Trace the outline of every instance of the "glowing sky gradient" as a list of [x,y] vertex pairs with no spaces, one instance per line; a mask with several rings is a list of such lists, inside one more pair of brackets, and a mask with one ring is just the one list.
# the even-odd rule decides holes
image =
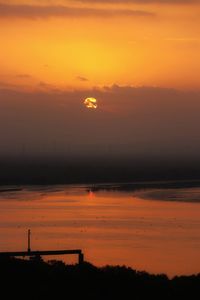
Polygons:
[[141,1],[99,0],[95,1],[87,0],[58,0],[46,1],[0,0],[0,7],[0,80],[1,86],[14,86],[19,88],[38,89],[52,87],[62,89],[86,89],[94,87],[111,86],[112,84],[138,86],[157,86],[187,89],[199,89],[200,85],[200,30],[200,1],[182,0],[173,1],[145,0]]

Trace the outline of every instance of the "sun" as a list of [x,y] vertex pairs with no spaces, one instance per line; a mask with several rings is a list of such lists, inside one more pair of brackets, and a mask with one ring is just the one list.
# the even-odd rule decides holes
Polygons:
[[84,104],[87,108],[92,109],[97,109],[97,99],[96,99],[92,97],[88,97],[90,98],[86,98],[84,101]]

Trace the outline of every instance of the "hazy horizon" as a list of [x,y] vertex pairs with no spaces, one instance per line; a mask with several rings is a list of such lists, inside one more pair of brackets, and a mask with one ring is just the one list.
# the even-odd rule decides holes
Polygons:
[[[68,159],[72,157],[89,158],[101,157],[108,158],[117,157],[135,159],[142,157],[146,159],[156,158],[161,159],[169,159],[184,158],[188,161],[198,160],[200,148],[200,142],[198,130],[200,123],[199,115],[200,107],[200,92],[188,92],[171,89],[144,87],[139,88],[133,87],[122,87],[116,85],[97,90],[62,92],[54,91],[32,92],[18,91],[7,89],[0,89],[0,131],[1,141],[0,156],[24,158],[31,157],[47,157]],[[84,106],[83,101],[88,94],[96,97],[99,107],[95,110],[89,110]]]

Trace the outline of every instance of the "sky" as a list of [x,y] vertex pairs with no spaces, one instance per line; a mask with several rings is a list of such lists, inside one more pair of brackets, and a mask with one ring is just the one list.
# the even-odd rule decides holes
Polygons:
[[199,17],[200,9],[200,1],[186,0],[141,0],[122,0],[97,1],[85,0],[39,0],[26,1],[20,0],[0,0],[0,42],[1,46],[0,63],[1,67],[0,74],[0,81],[5,84],[16,85],[22,88],[37,88],[38,84],[43,83],[51,85],[60,89],[87,88],[96,86],[100,87],[114,84],[140,86],[157,86],[178,88],[199,89],[200,83],[200,76],[198,76],[200,68],[199,52],[200,48],[200,21]]
[[[0,132],[1,144],[0,155],[16,155],[25,153],[67,155],[74,153],[93,155],[97,153],[108,153],[122,155],[159,155],[163,156],[184,154],[190,157],[198,156],[200,149],[199,131],[200,87],[200,0],[194,0],[48,0],[32,0],[28,1],[18,0],[0,0]],[[83,104],[85,97],[96,97],[98,105],[97,110],[89,110]]]

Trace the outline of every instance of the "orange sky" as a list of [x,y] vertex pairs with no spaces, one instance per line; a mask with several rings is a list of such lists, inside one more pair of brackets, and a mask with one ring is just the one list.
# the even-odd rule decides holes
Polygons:
[[54,88],[65,89],[75,88],[79,89],[105,86],[118,85],[171,87],[185,89],[199,89],[200,85],[200,21],[199,17],[200,9],[200,1],[183,0],[175,1],[143,0],[111,1],[69,0],[35,1],[11,0],[0,1],[0,9],[0,85],[11,86],[19,88],[50,89]]

